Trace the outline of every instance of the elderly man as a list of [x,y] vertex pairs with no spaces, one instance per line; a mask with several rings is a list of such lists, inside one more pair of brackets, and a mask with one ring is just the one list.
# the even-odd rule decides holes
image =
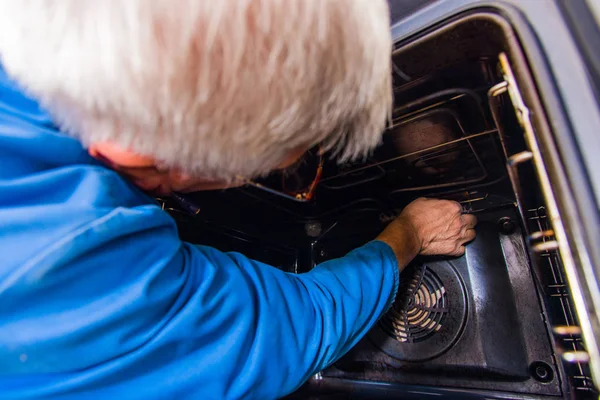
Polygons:
[[354,345],[389,307],[397,290],[400,271],[418,254],[460,255],[474,235],[475,217],[462,215],[458,203],[421,199],[411,204],[378,238],[344,257],[324,263],[306,274],[292,275],[242,256],[179,241],[174,221],[145,193],[162,194],[229,187],[290,164],[317,143],[344,161],[364,155],[378,143],[391,108],[389,16],[385,0],[101,0],[1,0],[0,5],[0,349],[0,398],[29,398],[276,398],[297,389],[308,377],[334,362]]

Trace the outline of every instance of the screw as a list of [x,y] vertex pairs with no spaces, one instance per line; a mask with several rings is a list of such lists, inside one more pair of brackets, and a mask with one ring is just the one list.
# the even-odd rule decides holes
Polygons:
[[310,221],[305,224],[305,233],[310,237],[317,237],[321,234],[322,230],[321,222],[317,221]]
[[515,222],[509,217],[503,217],[498,220],[499,228],[500,232],[506,235],[511,234],[515,231],[517,226]]
[[540,361],[534,361],[530,366],[530,372],[533,378],[540,382],[545,383],[551,382],[554,378],[554,373],[551,366],[544,362]]
[[546,379],[548,376],[548,372],[545,368],[541,366],[537,366],[535,370],[536,375],[537,375],[540,380]]

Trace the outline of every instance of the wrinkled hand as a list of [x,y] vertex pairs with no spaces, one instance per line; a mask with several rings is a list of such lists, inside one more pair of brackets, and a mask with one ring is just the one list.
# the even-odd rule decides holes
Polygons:
[[420,244],[420,255],[442,255],[459,256],[465,253],[464,245],[475,238],[475,228],[477,221],[476,216],[469,214],[462,214],[462,207],[459,203],[452,201],[421,198],[409,204],[402,212],[395,222],[411,226]]
[[475,216],[468,214],[462,214],[462,205],[453,201],[421,198],[409,204],[394,221],[390,223],[377,239],[385,242],[390,245],[396,254],[401,269],[413,259],[417,254],[426,255],[440,255],[459,256],[465,253],[465,244],[475,239],[475,227],[477,220]]

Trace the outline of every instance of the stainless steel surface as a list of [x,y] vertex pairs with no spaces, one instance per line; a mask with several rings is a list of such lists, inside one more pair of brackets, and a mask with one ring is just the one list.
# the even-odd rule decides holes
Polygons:
[[562,354],[562,357],[565,361],[573,363],[589,363],[590,359],[589,353],[585,351],[569,351],[571,352],[566,352]]
[[507,160],[508,172],[511,184],[517,200],[517,206],[523,220],[525,219],[524,212],[522,205],[523,203],[521,189],[521,185],[517,168],[522,163],[531,160],[533,156],[531,152],[527,151],[524,151],[511,156]]
[[[573,300],[569,290],[569,286],[564,276],[561,257],[553,246],[543,249],[539,253],[539,259],[541,271],[551,278],[551,283],[547,285],[545,292],[560,303],[564,325],[553,326],[554,335],[560,336],[559,343],[567,347],[562,349],[563,359],[567,362],[573,363],[578,371],[577,375],[573,377],[576,389],[586,391],[593,391],[593,384],[591,380],[586,374],[581,363],[586,363],[590,361],[589,356],[585,357],[580,353],[586,353],[584,341],[581,336],[582,330],[576,323],[577,319],[573,312]],[[543,243],[554,243],[549,227],[550,223],[546,214],[546,207],[541,207],[527,210],[527,217],[532,226],[536,227],[539,234],[531,234],[539,237]]]
[[532,250],[536,253],[541,253],[546,251],[557,250],[559,249],[559,245],[557,241],[553,240],[552,241],[542,242],[544,243],[535,244],[532,246]]
[[[585,271],[580,271],[575,263],[553,191],[552,186],[532,124],[529,109],[525,104],[506,54],[502,53],[498,56],[504,79],[503,84],[496,85],[489,92],[490,98],[494,98],[504,93],[508,93],[512,102],[519,123],[524,133],[525,140],[530,151],[520,153],[509,158],[509,173],[518,201],[522,206],[520,193],[522,189],[514,166],[531,159],[534,164],[536,173],[546,205],[549,219],[555,238],[554,240],[546,240],[548,236],[543,236],[544,241],[532,246],[533,251],[537,253],[546,253],[557,249],[560,254],[561,263],[565,271],[569,288],[581,328],[587,351],[589,355],[590,368],[595,382],[600,384],[600,354],[596,335],[583,291],[586,286],[582,285],[581,279],[585,276]],[[565,358],[565,360],[583,361],[584,357],[580,355]],[[540,229],[540,233],[549,229]]]
[[553,328],[553,332],[557,335],[567,336],[574,335],[581,335],[581,329],[577,326],[556,326]]
[[548,230],[537,232],[532,233],[528,238],[531,241],[535,241],[546,237],[550,237],[554,236],[554,231],[550,229]]

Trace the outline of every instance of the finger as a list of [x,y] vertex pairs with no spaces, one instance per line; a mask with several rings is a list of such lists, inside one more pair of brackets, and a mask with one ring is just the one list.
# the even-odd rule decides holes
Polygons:
[[462,214],[461,217],[461,221],[463,225],[467,227],[467,229],[472,229],[476,226],[477,222],[477,217],[471,214]]
[[463,207],[461,203],[454,201],[448,200],[453,206],[456,213],[462,214],[463,210]]
[[455,256],[460,256],[464,255],[465,251],[465,246],[459,246],[454,253],[450,255]]
[[476,236],[476,231],[473,229],[468,229],[463,236],[464,243],[466,243],[470,242],[474,240]]

